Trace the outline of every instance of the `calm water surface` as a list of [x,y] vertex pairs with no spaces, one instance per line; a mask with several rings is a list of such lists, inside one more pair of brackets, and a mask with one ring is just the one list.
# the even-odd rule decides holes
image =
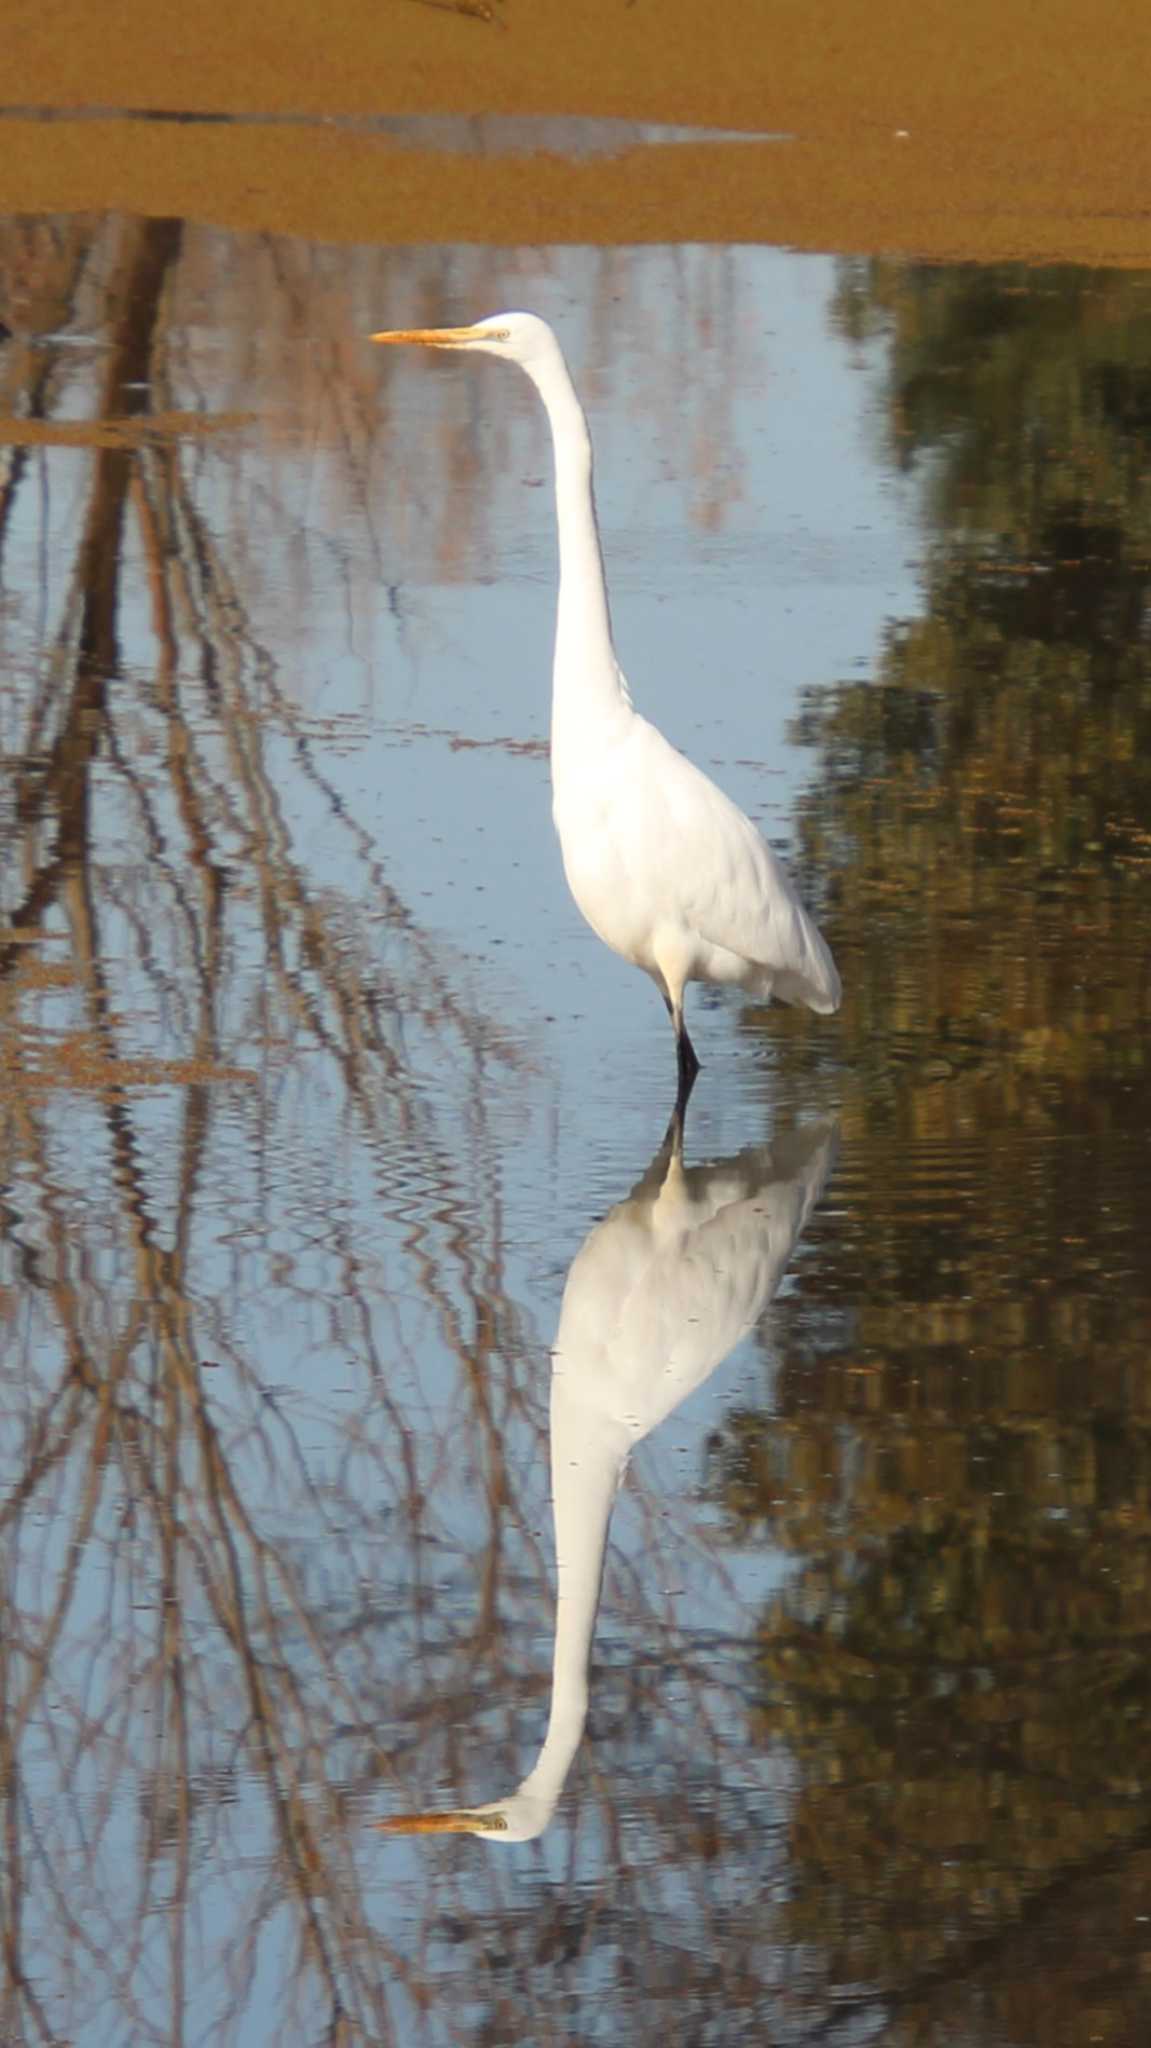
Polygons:
[[[762,250],[332,250],[151,221],[0,223],[0,751],[0,1220],[4,2041],[83,2043],[731,2043],[1128,2048],[1151,2024],[1149,1183],[1148,940],[1151,933],[1151,280],[1127,275],[837,263]],[[648,984],[599,947],[569,904],[550,830],[545,740],[554,561],[547,439],[528,383],[497,363],[379,358],[362,338],[378,325],[469,318],[514,303],[555,320],[590,408],[619,646],[639,702],[750,810],[799,871],[844,969],[844,1011],[825,1021],[695,992],[701,1074],[681,1159],[662,1145],[675,1074],[667,1021]],[[378,1832],[370,1822],[481,1808],[480,1832]]]

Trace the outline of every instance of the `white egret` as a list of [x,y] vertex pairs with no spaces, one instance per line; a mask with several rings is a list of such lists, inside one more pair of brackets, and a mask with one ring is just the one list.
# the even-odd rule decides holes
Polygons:
[[605,944],[650,975],[665,1000],[676,1034],[680,1106],[685,1103],[699,1066],[683,1017],[684,989],[691,980],[737,985],[763,999],[774,997],[828,1014],[840,1004],[840,981],[830,951],[784,869],[755,826],[718,787],[636,711],[615,655],[594,502],[590,433],[557,338],[542,318],[510,311],[464,327],[407,329],[377,333],[372,340],[492,354],[521,366],[544,402],[553,437],[560,568],[553,679],[551,747],[554,816],[570,891],[584,917]]
[[538,1836],[549,1822],[583,1733],[588,1706],[588,1672],[611,1511],[633,1448],[711,1375],[740,1339],[752,1329],[778,1286],[797,1238],[825,1183],[833,1152],[834,1127],[814,1124],[728,1160],[684,1169],[680,1118],[637,1187],[592,1230],[568,1272],[553,1355],[550,1424],[557,1583],[551,1708],[543,1747],[531,1772],[509,1797],[480,1806],[403,1814],[375,1824],[391,1833],[471,1832],[502,1844]]

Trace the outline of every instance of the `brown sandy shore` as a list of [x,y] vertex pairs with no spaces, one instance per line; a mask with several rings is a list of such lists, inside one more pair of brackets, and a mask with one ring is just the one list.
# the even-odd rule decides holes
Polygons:
[[575,114],[787,135],[791,141],[696,142],[577,162],[555,155],[466,155],[412,147],[331,125],[192,124],[164,120],[7,118],[0,122],[0,212],[69,211],[116,207],[337,240],[517,242],[772,241],[810,248],[1151,265],[1151,9],[1133,0],[711,0],[338,0],[198,0],[59,0],[37,7],[20,3],[7,11],[3,99],[9,110],[145,110],[245,115],[422,113]]

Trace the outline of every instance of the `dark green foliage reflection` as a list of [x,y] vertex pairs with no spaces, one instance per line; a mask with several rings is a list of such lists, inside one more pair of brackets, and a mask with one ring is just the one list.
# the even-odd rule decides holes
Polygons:
[[[873,265],[844,266],[837,315],[849,340],[882,333],[891,347],[881,429],[894,460],[921,479],[929,532],[925,615],[892,625],[877,680],[812,694],[801,733],[819,752],[803,823],[813,868],[831,875],[830,934],[845,971],[843,1221],[820,1248],[818,1290],[839,1308],[824,1345],[784,1343],[777,1409],[731,1412],[710,1445],[709,1483],[735,1537],[759,1532],[795,1551],[798,1573],[765,1613],[756,1652],[758,1741],[784,1745],[799,1762],[786,1922],[848,2018],[887,2011],[885,2042],[1129,2043],[1148,2028],[1148,1649],[1151,1639],[1151,1284],[1146,1254],[1151,830],[1151,285],[1145,277]],[[794,1030],[785,1057],[797,1071],[829,1055]]]

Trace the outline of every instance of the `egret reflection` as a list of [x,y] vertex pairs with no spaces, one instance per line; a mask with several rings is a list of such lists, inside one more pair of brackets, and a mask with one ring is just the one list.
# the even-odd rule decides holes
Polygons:
[[521,1842],[540,1836],[552,1817],[584,1730],[588,1707],[590,1658],[612,1508],[633,1449],[707,1379],[752,1328],[780,1285],[790,1255],[828,1176],[834,1151],[834,1125],[804,1125],[729,1158],[689,1167],[684,1164],[681,1121],[676,1118],[652,1163],[630,1194],[591,1231],[568,1271],[554,1350],[550,1408],[551,1469],[557,1580],[551,1708],[543,1745],[533,1768],[511,1795],[485,1804],[394,1816],[376,1824],[389,1833],[473,1833],[493,1842]]

